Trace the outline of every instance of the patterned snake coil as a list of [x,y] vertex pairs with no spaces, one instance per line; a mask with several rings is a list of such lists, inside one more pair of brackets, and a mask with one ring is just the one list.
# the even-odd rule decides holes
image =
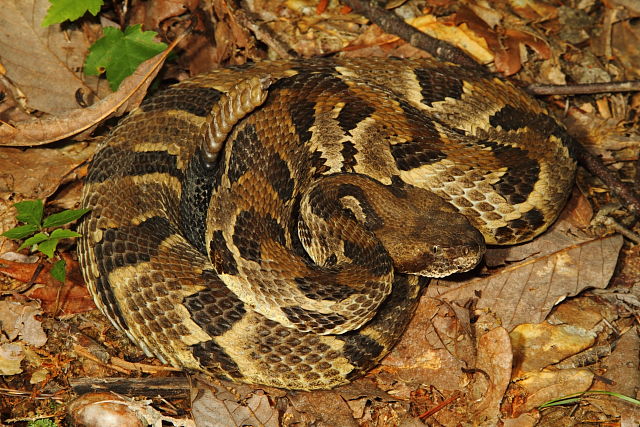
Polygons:
[[81,224],[80,259],[85,279],[101,311],[147,353],[175,366],[241,382],[296,389],[328,388],[349,382],[375,365],[399,339],[429,278],[470,270],[481,260],[486,244],[515,244],[537,236],[555,220],[570,191],[575,171],[571,139],[545,108],[505,80],[434,60],[369,59],[324,59],[268,62],[214,71],[180,83],[148,99],[111,132],[93,158],[83,195],[83,207],[92,209]]

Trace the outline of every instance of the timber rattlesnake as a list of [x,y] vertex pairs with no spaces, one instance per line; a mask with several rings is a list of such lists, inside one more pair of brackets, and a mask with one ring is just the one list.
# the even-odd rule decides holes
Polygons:
[[439,277],[473,268],[483,255],[484,245],[520,243],[541,233],[555,220],[569,193],[575,166],[567,133],[537,102],[502,79],[431,60],[384,59],[324,59],[268,62],[214,71],[180,83],[147,100],[112,131],[92,161],[83,195],[83,207],[92,209],[81,225],[80,258],[86,282],[102,312],[146,352],[178,367],[203,371],[237,381],[298,389],[328,388],[348,382],[376,364],[398,340],[429,277]]

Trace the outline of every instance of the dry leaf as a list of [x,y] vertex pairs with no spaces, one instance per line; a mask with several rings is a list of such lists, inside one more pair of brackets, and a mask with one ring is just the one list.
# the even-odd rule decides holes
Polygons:
[[0,9],[0,57],[3,65],[6,69],[6,75],[26,97],[26,102],[30,108],[52,114],[57,114],[78,108],[75,92],[80,91],[85,94],[94,93],[97,86],[97,80],[92,78],[89,86],[81,73],[86,53],[90,44],[81,30],[61,30],[61,25],[54,25],[44,28],[40,25],[50,5],[49,0],[4,0]]
[[170,18],[177,17],[186,13],[193,13],[198,5],[198,0],[149,0],[142,2],[136,2],[132,4],[129,19],[129,25],[142,24],[144,29],[158,31],[162,22]]
[[497,424],[500,414],[500,405],[511,378],[512,364],[513,360],[509,335],[504,328],[499,327],[484,334],[478,339],[478,353],[476,365],[476,372],[472,386],[471,384],[470,410],[475,420],[482,420]]
[[6,300],[0,301],[0,325],[5,336],[10,340],[14,340],[19,337],[21,341],[39,348],[46,343],[47,337],[42,328],[41,322],[35,318],[43,313],[42,312],[37,302],[29,302],[29,303]]
[[408,23],[414,26],[423,32],[438,39],[449,43],[463,50],[476,59],[479,63],[484,64],[488,63],[495,59],[489,48],[484,38],[478,36],[464,23],[454,26],[438,21],[434,15],[425,15],[408,21]]
[[534,0],[509,0],[509,3],[513,10],[523,18],[536,21],[550,19],[556,17],[558,13],[557,8],[546,3]]
[[526,397],[524,401],[516,401],[513,405],[509,417],[513,417],[532,410],[546,401],[571,394],[586,391],[590,386],[593,380],[594,375],[589,369],[566,369],[568,370],[550,371],[546,371],[528,374],[525,378],[516,382],[516,388],[523,390]]
[[21,146],[41,145],[77,134],[97,124],[111,116],[123,114],[137,106],[143,99],[149,86],[173,47],[185,36],[183,32],[166,50],[141,64],[132,75],[126,78],[121,84],[118,90],[90,107],[73,110],[62,115],[30,120],[18,123],[14,125],[6,124],[0,124],[0,145]]
[[338,393],[330,392],[302,392],[289,395],[289,399],[297,411],[309,414],[313,416],[316,424],[322,424],[332,426],[357,427],[358,424],[353,417],[353,413],[343,398]]
[[197,396],[192,402],[192,412],[196,425],[200,426],[217,427],[256,425],[267,427],[277,427],[279,424],[279,415],[277,409],[272,407],[267,396],[260,390],[257,391],[242,403],[238,403],[235,399],[220,399],[214,395],[211,389],[199,389]]
[[594,344],[596,337],[596,333],[573,325],[552,325],[545,322],[537,324],[523,324],[516,327],[510,334],[514,356],[514,377],[520,376],[525,373],[537,371],[549,365],[554,364],[568,357],[578,353]]
[[24,150],[16,148],[0,147],[0,193],[18,194],[25,199],[45,199],[55,192],[61,184],[76,177],[73,173],[78,166],[88,160],[93,154],[95,146],[79,144],[62,148],[53,149],[38,147]]
[[611,39],[612,48],[616,58],[622,63],[630,78],[640,78],[640,20],[636,19],[624,20],[614,25],[612,30]]
[[[412,320],[398,343],[389,355],[382,360],[381,365],[370,376],[380,383],[390,383],[394,386],[381,387],[386,388],[397,388],[399,382],[405,383],[412,387],[423,385],[431,385],[440,390],[454,390],[462,388],[470,381],[464,370],[475,367],[475,344],[470,336],[469,318],[459,319],[451,308],[443,302],[423,295]],[[398,395],[397,389],[393,394]]]
[[521,46],[528,46],[538,53],[541,58],[546,59],[550,58],[551,54],[551,50],[545,41],[530,34],[511,28],[501,31],[495,30],[491,27],[483,20],[469,7],[461,7],[457,12],[455,18],[455,23],[462,25],[462,23],[468,24],[470,30],[485,41],[485,45],[490,49],[497,70],[507,76],[514,74],[520,70],[523,60],[521,56]]
[[16,343],[5,343],[0,345],[0,375],[14,375],[22,372],[20,365],[25,356],[24,351],[21,345]]
[[[46,263],[34,282],[42,286],[32,286],[25,295],[30,298],[39,300],[44,311],[51,314],[64,315],[86,312],[95,309],[95,304],[84,283],[77,260],[72,259],[68,254],[63,253],[66,264],[66,283],[62,285],[49,274],[53,264]],[[30,281],[39,265],[35,263],[23,263],[6,260],[0,261],[0,272],[17,280],[24,282]]]
[[[640,385],[640,346],[640,339],[636,328],[632,328],[622,335],[613,352],[604,362],[607,367],[606,376],[611,382],[593,388],[602,389],[632,397],[637,397],[638,386]],[[640,410],[636,405],[617,399],[611,401],[621,417],[621,425],[626,425],[633,426],[640,425]]]

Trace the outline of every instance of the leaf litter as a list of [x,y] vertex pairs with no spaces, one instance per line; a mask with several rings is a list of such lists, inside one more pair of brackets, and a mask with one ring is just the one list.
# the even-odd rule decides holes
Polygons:
[[[543,425],[557,419],[592,419],[637,424],[639,411],[628,404],[598,396],[572,414],[570,408],[558,407],[537,411],[536,406],[558,396],[594,389],[614,390],[636,398],[639,384],[637,320],[640,303],[638,254],[618,236],[589,230],[590,204],[597,209],[610,203],[612,198],[592,177],[578,177],[579,188],[589,199],[577,194],[561,220],[544,235],[528,244],[491,250],[484,265],[472,274],[433,282],[422,297],[415,316],[399,344],[380,366],[355,383],[327,392],[292,392],[224,383],[216,388],[198,382],[192,401],[140,401],[115,398],[138,415],[147,410],[175,425],[188,425],[186,411],[192,407],[195,425],[422,425],[497,424],[518,422]],[[91,41],[97,39],[100,30],[97,21],[85,16],[81,26],[38,27],[49,3],[42,0],[10,1],[0,14],[0,62],[6,70],[0,82],[7,97],[0,119],[0,165],[0,233],[16,225],[11,204],[36,197],[48,200],[47,206],[77,207],[79,182],[96,143],[72,142],[45,148],[14,148],[45,144],[75,135],[85,141],[108,117],[121,115],[139,103],[165,56],[151,60],[111,95],[105,82],[79,72]],[[638,67],[636,19],[640,12],[624,1],[614,1],[599,7],[593,2],[582,2],[577,12],[542,1],[510,2],[510,9],[502,3],[438,1],[423,5],[411,0],[392,4],[395,11],[418,27],[468,50],[476,59],[524,82],[592,81],[633,77]],[[103,22],[141,24],[172,41],[198,15],[194,31],[185,37],[175,63],[167,64],[163,77],[177,79],[218,66],[287,55],[315,56],[344,51],[350,55],[415,55],[419,51],[331,1],[319,12],[315,1],[283,1],[245,0],[239,7],[223,0],[209,1],[152,0],[133,3],[129,16],[107,7]],[[60,392],[67,404],[72,396],[63,376],[110,376],[119,371],[107,360],[99,364],[76,354],[60,333],[71,325],[105,353],[153,366],[159,362],[146,358],[97,314],[76,314],[92,307],[86,290],[77,296],[77,305],[65,306],[67,291],[53,284],[46,267],[21,298],[2,297],[1,303],[19,304],[15,311],[29,312],[27,330],[42,330],[50,339],[39,348],[18,333],[7,334],[0,350],[1,366],[10,370],[3,378],[14,394],[24,390],[45,396]],[[637,115],[639,94],[574,99],[549,98],[552,107],[567,111],[571,132],[587,139],[592,149],[632,179],[638,150]],[[36,265],[0,259],[0,270],[22,284],[31,281]],[[1,413],[17,417],[30,413],[52,413],[36,401],[30,403],[14,396]],[[70,289],[83,289],[72,255],[68,259]],[[18,248],[0,239],[2,252]],[[15,37],[20,37],[25,51],[16,50]],[[616,271],[616,261],[622,246],[623,260]],[[52,414],[60,420],[65,407]],[[615,56],[619,61],[603,62]]]

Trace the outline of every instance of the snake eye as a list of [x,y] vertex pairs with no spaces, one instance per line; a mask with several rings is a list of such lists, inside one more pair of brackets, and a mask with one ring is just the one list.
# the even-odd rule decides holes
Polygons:
[[434,245],[431,247],[431,251],[433,255],[440,255],[442,251],[439,245]]

